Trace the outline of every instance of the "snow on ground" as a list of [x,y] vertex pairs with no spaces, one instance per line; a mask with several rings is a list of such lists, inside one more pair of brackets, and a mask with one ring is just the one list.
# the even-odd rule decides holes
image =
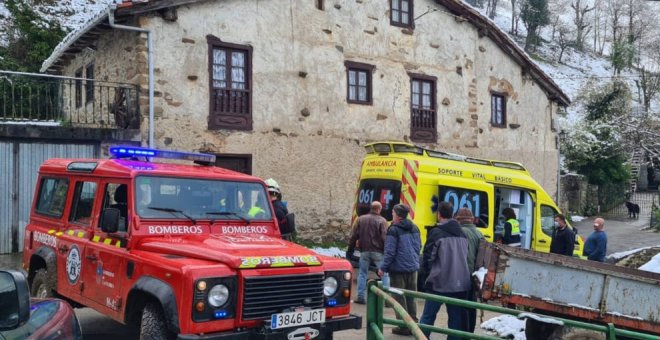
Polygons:
[[492,331],[497,333],[501,337],[517,340],[525,340],[526,338],[524,333],[525,327],[525,320],[520,320],[514,316],[510,315],[502,315],[481,323],[480,327],[483,329]]
[[310,250],[312,250],[318,254],[326,256],[344,258],[347,250],[343,250],[337,247],[325,248],[315,247]]
[[643,247],[645,248],[640,248],[626,251],[622,252],[614,253],[607,256],[607,258],[617,260],[621,259],[629,255],[636,253],[645,249],[653,248],[651,247]]
[[643,270],[656,273],[660,273],[660,253],[656,255],[650,260],[650,261],[638,268],[641,270]]
[[571,221],[574,222],[580,222],[587,218],[586,217],[580,216],[578,215],[574,215],[576,216],[571,216]]

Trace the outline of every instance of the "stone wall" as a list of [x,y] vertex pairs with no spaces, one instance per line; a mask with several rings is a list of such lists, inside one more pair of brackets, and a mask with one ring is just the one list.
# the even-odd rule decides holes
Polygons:
[[598,185],[590,185],[584,176],[576,174],[561,175],[560,183],[561,187],[560,191],[561,195],[560,204],[560,209],[564,212],[569,212],[575,215],[590,216],[598,213]]
[[[344,1],[320,11],[309,0],[278,1],[228,0],[200,2],[177,8],[177,20],[166,20],[157,15],[141,17],[137,25],[154,31],[155,88],[155,143],[157,147],[195,151],[201,150],[219,153],[252,154],[254,175],[264,178],[273,177],[279,182],[304,237],[343,239],[351,213],[364,143],[378,140],[408,140],[410,133],[410,72],[437,77],[438,141],[424,146],[473,156],[521,162],[552,197],[556,191],[557,151],[551,122],[558,108],[520,66],[487,37],[481,37],[475,26],[442,10],[428,13],[416,21],[415,29],[411,31],[390,25],[388,1]],[[252,68],[252,131],[208,131],[209,101],[208,45],[205,37],[210,34],[228,43],[252,46],[253,51]],[[105,38],[109,45],[100,44],[95,58],[107,58],[107,70],[99,72],[140,84],[143,96],[140,102],[143,116],[147,115],[145,35],[137,37],[128,33],[114,33]],[[345,60],[373,64],[373,105],[358,105],[346,103],[346,77]],[[507,95],[507,127],[499,128],[489,125],[491,91]],[[414,2],[416,15],[440,6],[430,0],[419,0]],[[126,72],[110,71],[116,66],[110,60],[121,63]],[[142,125],[144,141],[147,135],[145,121]]]

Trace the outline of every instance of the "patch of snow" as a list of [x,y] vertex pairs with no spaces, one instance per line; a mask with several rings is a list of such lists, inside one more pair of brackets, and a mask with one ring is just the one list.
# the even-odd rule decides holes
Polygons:
[[577,308],[587,310],[596,311],[600,311],[596,308],[594,308],[573,303],[568,303],[568,306]]
[[648,262],[637,269],[656,273],[660,273],[660,253],[658,253]]
[[480,289],[483,287],[484,279],[488,271],[485,267],[481,267],[476,271],[472,273],[472,276],[476,277],[479,281],[479,285]]
[[527,318],[533,319],[537,321],[549,324],[561,325],[565,324],[560,320],[555,319],[540,315],[531,313],[522,313],[517,316],[519,320],[520,319],[523,320]]
[[542,301],[549,302],[554,302],[554,300],[550,298],[542,298]]
[[52,121],[38,121],[22,120],[8,121],[4,121],[0,120],[0,125],[28,125],[49,126],[61,126],[60,122]]
[[337,247],[326,248],[314,247],[316,248],[311,248],[311,250],[321,255],[332,257],[344,258],[345,256],[346,251],[341,249]]
[[644,320],[643,318],[636,316],[625,315],[619,312],[612,311],[614,312],[607,312],[607,314],[608,314],[619,317],[624,317],[639,320]]
[[517,340],[525,340],[526,338],[524,333],[525,327],[525,320],[520,320],[514,316],[510,315],[502,315],[497,317],[493,318],[481,323],[480,327],[483,329],[492,331],[496,333],[500,337],[512,339]]
[[643,250],[653,248],[651,247],[642,247],[644,248],[639,248],[627,251],[615,253],[608,255],[607,258],[610,259],[618,260]]
[[586,217],[580,216],[574,215],[576,216],[571,216],[571,221],[574,222],[580,222],[587,218]]

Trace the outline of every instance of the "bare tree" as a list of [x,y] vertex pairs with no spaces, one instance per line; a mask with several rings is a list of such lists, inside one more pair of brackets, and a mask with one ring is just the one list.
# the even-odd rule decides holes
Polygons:
[[557,30],[558,32],[558,36],[557,43],[560,49],[560,51],[558,59],[558,63],[561,63],[563,54],[568,47],[573,43],[574,35],[572,30],[568,27],[566,25],[560,24]]
[[511,26],[511,34],[514,35],[518,35],[519,12],[519,2],[516,0],[511,0],[511,11],[512,15]]
[[640,79],[636,81],[637,85],[641,90],[642,94],[642,102],[644,109],[646,112],[650,111],[651,102],[653,98],[657,95],[660,90],[660,73],[656,72],[650,72],[644,67],[638,70],[640,75]]
[[575,0],[571,2],[571,7],[574,11],[574,16],[573,21],[576,26],[576,37],[575,42],[576,48],[582,51],[585,37],[587,36],[591,29],[591,23],[586,19],[588,13],[596,8],[593,6],[590,7],[588,1],[584,0]]
[[496,11],[498,2],[500,0],[485,0],[487,1],[487,5],[486,10],[487,14],[490,19],[494,19],[496,15]]
[[621,22],[623,16],[624,8],[623,9],[624,4],[622,0],[608,0],[607,4],[607,8],[609,17],[609,23],[612,30],[612,42],[616,42],[620,40]]

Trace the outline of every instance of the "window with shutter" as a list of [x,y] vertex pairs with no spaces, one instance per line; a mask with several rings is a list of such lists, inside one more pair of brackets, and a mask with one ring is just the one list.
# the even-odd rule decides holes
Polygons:
[[210,110],[208,125],[210,130],[226,129],[243,130],[252,130],[252,100],[251,91],[252,87],[251,70],[252,48],[246,45],[237,45],[223,42],[218,38],[208,34],[207,39],[209,49]]
[[435,143],[437,140],[437,121],[436,98],[436,84],[437,78],[424,75],[411,74],[411,127],[410,140],[417,142],[422,142]]

